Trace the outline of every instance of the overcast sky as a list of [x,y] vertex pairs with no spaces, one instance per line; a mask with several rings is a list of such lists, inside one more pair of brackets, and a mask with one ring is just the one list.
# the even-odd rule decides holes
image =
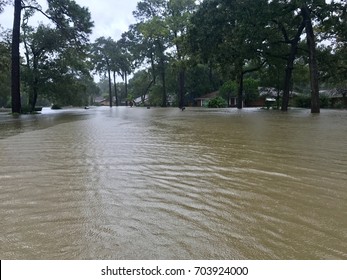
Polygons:
[[[116,40],[118,40],[123,32],[127,31],[129,25],[135,22],[132,13],[136,8],[137,2],[140,0],[74,0],[81,6],[89,7],[94,25],[93,33],[91,37],[92,40],[101,36],[110,37]],[[0,15],[0,26],[7,28],[11,28],[13,23],[13,6],[5,8],[7,9]],[[45,20],[37,14],[31,21],[30,24],[33,25],[40,21]],[[36,0],[42,7],[46,7],[46,0]]]

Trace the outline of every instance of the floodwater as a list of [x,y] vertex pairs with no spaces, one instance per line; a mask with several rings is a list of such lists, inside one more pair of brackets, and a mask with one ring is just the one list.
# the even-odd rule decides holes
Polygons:
[[324,111],[319,115],[311,115],[308,110],[292,110],[286,113],[256,109],[227,109],[213,110],[188,108],[183,112],[176,108],[165,109],[159,108],[93,108],[89,110],[72,109],[55,112],[45,108],[41,115],[14,117],[0,113],[0,259],[347,259],[347,111]]

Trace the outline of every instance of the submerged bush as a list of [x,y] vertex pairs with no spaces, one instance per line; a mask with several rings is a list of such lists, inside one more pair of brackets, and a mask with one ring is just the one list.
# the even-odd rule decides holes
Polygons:
[[210,108],[226,108],[227,106],[227,102],[221,97],[217,97],[215,98],[210,100],[208,103],[207,107]]
[[51,108],[53,110],[57,110],[62,109],[62,107],[56,104],[53,104]]

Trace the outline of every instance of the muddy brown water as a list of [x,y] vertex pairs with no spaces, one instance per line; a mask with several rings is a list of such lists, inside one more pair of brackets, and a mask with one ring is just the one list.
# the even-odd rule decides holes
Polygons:
[[306,110],[291,110],[287,113],[254,109],[227,109],[213,110],[188,108],[183,113],[179,109],[143,108],[93,108],[89,110],[71,109],[55,112],[45,108],[41,115],[13,117],[4,113],[0,114],[0,259],[347,259],[347,111],[324,111],[319,115],[312,115]]

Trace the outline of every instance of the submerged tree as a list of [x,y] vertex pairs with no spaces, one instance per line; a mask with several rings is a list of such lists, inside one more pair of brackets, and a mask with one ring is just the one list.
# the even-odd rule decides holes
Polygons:
[[111,108],[113,106],[112,85],[112,77],[111,75],[113,67],[112,60],[112,56],[115,44],[115,43],[112,38],[109,38],[101,37],[97,39],[96,39],[95,43],[94,43],[92,48],[93,58],[93,64],[95,65],[95,69],[98,73],[102,74],[106,72],[108,80],[109,102]]
[[188,52],[187,47],[187,36],[189,23],[193,13],[196,9],[196,5],[194,0],[170,0],[167,4],[167,12],[165,20],[167,27],[169,31],[170,40],[175,48],[174,52],[172,54],[173,61],[171,63],[174,67],[177,72],[178,103],[179,107],[183,109],[185,96],[186,75],[186,71],[188,58],[187,53]]
[[[32,28],[24,23],[22,28],[23,32],[22,38],[25,48],[25,58],[26,64],[23,70],[22,80],[27,87],[29,96],[28,101],[28,110],[34,111],[39,94],[51,100],[53,99],[57,102],[69,104],[70,99],[72,104],[77,105],[89,102],[82,95],[81,88],[76,85],[83,83],[88,79],[90,66],[86,59],[87,58],[86,49],[79,48],[75,48],[71,45],[69,40],[62,34],[59,29],[54,29],[49,26],[40,25],[36,28]],[[56,89],[60,88],[63,89],[59,92],[49,89],[49,85],[54,81],[58,82],[64,84],[64,89],[57,85]],[[70,94],[66,94],[71,92],[70,88],[74,88],[76,95]],[[62,94],[62,98],[58,97]]]
[[37,11],[41,13],[51,20],[62,33],[65,37],[69,39],[69,43],[77,49],[83,48],[84,44],[88,43],[88,36],[91,32],[93,25],[90,13],[88,9],[80,6],[73,0],[47,0],[49,9],[45,13],[40,6],[34,1],[30,1],[14,0],[14,15],[12,39],[12,57],[11,86],[12,108],[12,113],[21,113],[20,75],[20,32],[22,11],[28,9]]
[[122,47],[121,41],[115,42],[112,38],[108,38],[100,37],[94,42],[92,49],[93,56],[92,61],[94,65],[96,71],[101,74],[106,74],[108,79],[109,97],[110,107],[114,106],[113,105],[112,84],[112,75],[114,85],[116,106],[119,106],[119,100],[117,92],[117,87],[116,76],[118,75],[122,77],[125,81],[125,87],[127,87],[127,77],[131,70],[129,58],[126,52]]
[[8,101],[9,101],[8,97],[10,96],[10,69],[11,65],[10,56],[10,46],[4,42],[0,42],[0,95],[0,107],[8,106]]
[[267,21],[267,0],[258,1],[220,0],[204,1],[200,6],[196,14],[192,17],[190,32],[190,41],[192,50],[199,55],[204,63],[217,63],[229,79],[236,79],[238,86],[237,108],[241,109],[243,106],[244,96],[243,81],[246,74],[260,69],[266,62],[262,56],[267,31],[266,27]]
[[11,76],[11,86],[12,108],[12,113],[21,113],[21,106],[20,83],[20,28],[21,20],[22,0],[14,0],[14,19],[13,24],[12,43]]
[[138,3],[136,11],[133,13],[136,19],[140,21],[136,26],[142,42],[147,48],[149,51],[146,55],[150,58],[153,72],[153,76],[156,75],[155,69],[157,69],[161,81],[162,91],[162,107],[166,107],[167,105],[166,71],[168,58],[166,52],[169,46],[169,32],[165,21],[165,17],[167,5],[167,0],[143,0]]

